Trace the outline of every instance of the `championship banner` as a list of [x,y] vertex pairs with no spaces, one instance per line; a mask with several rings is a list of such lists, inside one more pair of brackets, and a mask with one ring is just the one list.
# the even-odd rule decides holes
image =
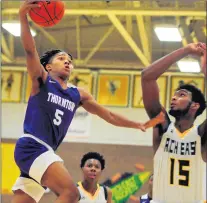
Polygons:
[[108,187],[111,189],[113,196],[112,198],[114,203],[126,203],[127,201],[130,197],[132,195],[139,191],[141,188],[149,178],[151,174],[151,172],[140,172],[142,173],[133,174],[127,177],[123,177],[115,184]]
[[83,109],[78,109],[75,114],[71,124],[69,128],[66,136],[64,141],[68,141],[68,140],[70,136],[81,137],[85,137],[89,136],[90,129],[91,123],[91,114],[86,111]]

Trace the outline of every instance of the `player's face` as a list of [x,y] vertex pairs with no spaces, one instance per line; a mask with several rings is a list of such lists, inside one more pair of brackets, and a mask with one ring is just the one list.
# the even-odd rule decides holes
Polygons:
[[175,117],[187,114],[190,108],[192,101],[192,96],[191,92],[188,91],[184,89],[183,89],[176,91],[173,97],[172,98],[170,106],[169,114]]
[[61,52],[57,54],[51,59],[50,65],[49,63],[50,67],[49,71],[50,71],[62,78],[65,79],[69,77],[73,69],[73,67],[72,60],[68,54],[64,52]]
[[92,181],[98,181],[102,171],[101,168],[101,164],[98,160],[94,159],[90,159],[86,161],[84,167],[82,168],[84,177],[85,180]]

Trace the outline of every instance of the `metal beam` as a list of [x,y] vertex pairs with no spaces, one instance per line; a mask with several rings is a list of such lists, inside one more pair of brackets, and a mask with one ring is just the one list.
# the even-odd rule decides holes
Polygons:
[[126,29],[131,36],[133,32],[132,18],[132,16],[126,16]]
[[45,30],[45,29],[39,26],[34,23],[33,22],[32,27],[33,27],[37,30],[38,30],[42,33],[44,37],[50,41],[54,46],[55,44],[55,47],[59,47],[59,46],[55,38],[50,34],[46,31]]
[[[132,17],[132,16],[126,16],[126,29],[131,36],[133,32]],[[126,1],[125,3],[127,11],[128,9],[129,11],[132,7],[132,2],[130,1]]]
[[189,20],[189,18],[186,18],[185,22],[188,27],[190,34],[191,37],[193,42],[196,43],[198,43],[198,40],[195,32],[194,25],[190,23],[192,23],[192,21],[190,20],[194,20],[195,22],[195,19],[193,19]]
[[[203,17],[207,16],[205,11],[194,11],[178,10],[174,10],[173,12],[170,10],[162,10],[158,9],[154,10],[117,10],[96,9],[90,9],[86,8],[88,9],[66,9],[64,15],[111,15],[111,14],[115,15],[119,15],[130,16],[132,15],[149,16],[188,16],[193,17],[191,16],[199,17],[197,16]],[[20,9],[14,8],[10,8],[12,9],[3,9],[2,12],[2,16],[10,15],[14,14],[18,14],[19,10]]]
[[77,57],[79,61],[81,58],[81,49],[80,40],[81,42],[80,35],[80,18],[81,17],[77,16],[76,23],[76,36],[77,50]]
[[6,40],[3,33],[2,32],[1,38],[2,50],[4,53],[6,57],[7,55],[7,59],[8,57],[11,61],[12,57],[12,56],[7,44]]
[[188,42],[183,28],[183,25],[182,25],[180,17],[176,17],[176,23],[181,35],[182,39],[182,41],[183,47],[187,46]]
[[192,20],[196,20],[205,21],[206,23],[206,17],[198,17],[200,16],[196,17],[194,17],[190,16],[192,17],[187,17],[186,20],[186,24],[189,25]]
[[206,37],[206,29],[205,25],[202,29],[202,30]]
[[132,37],[130,35],[126,30],[119,20],[115,15],[111,14],[107,16],[109,17],[109,18],[113,24],[117,29],[120,33],[124,39],[135,53],[137,56],[145,66],[148,66],[149,65],[149,61],[148,60],[144,55],[137,45],[134,41]]
[[141,43],[142,45],[142,49],[144,53],[144,54],[150,62],[151,60],[151,58],[149,48],[149,43],[146,30],[145,27],[143,16],[136,16],[137,23],[138,29],[139,34]]
[[9,36],[9,49],[11,54],[11,58],[14,59],[14,45],[15,47],[14,42],[14,37],[11,33]]
[[100,47],[103,43],[109,36],[113,31],[115,28],[114,26],[111,26],[108,30],[101,38],[98,42],[92,49],[86,57],[84,61],[84,64],[88,64],[87,63],[96,52]]
[[6,55],[2,53],[1,56],[2,62],[7,63],[12,63],[12,60],[6,56]]

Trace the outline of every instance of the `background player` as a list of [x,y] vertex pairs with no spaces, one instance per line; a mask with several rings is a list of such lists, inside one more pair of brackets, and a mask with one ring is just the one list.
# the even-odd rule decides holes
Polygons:
[[[200,202],[202,199],[203,169],[203,159],[205,161],[207,129],[207,119],[197,127],[193,124],[197,116],[201,115],[206,107],[205,99],[201,91],[194,86],[190,85],[185,85],[178,87],[172,99],[169,114],[175,118],[175,123],[171,122],[165,110],[161,105],[159,99],[159,92],[156,80],[174,63],[190,54],[205,57],[206,55],[206,45],[202,43],[193,43],[181,48],[158,60],[142,71],[142,81],[143,99],[146,111],[150,118],[154,117],[162,110],[166,116],[165,122],[164,122],[153,129],[153,145],[155,154],[154,159],[153,202],[159,202],[172,203],[176,202],[183,203],[189,203]],[[202,59],[202,70],[205,75],[206,66],[204,57]]]
[[99,203],[111,203],[112,201],[112,193],[110,189],[105,186],[99,185],[98,183],[103,170],[104,170],[105,166],[105,160],[102,155],[96,152],[90,152],[82,156],[80,165],[83,175],[83,181],[78,182],[77,186],[80,193],[80,198],[79,202],[82,203],[94,203],[92,202]]
[[27,14],[31,8],[40,6],[33,3],[37,0],[27,0],[22,5],[19,12],[21,27],[21,37],[26,56],[27,68],[30,77],[32,81],[32,87],[24,122],[24,134],[17,141],[15,149],[15,160],[21,172],[20,176],[17,180],[13,188],[14,194],[12,203],[29,203],[38,202],[44,193],[45,190],[43,186],[50,188],[58,197],[55,203],[73,203],[79,201],[79,193],[70,175],[65,167],[61,158],[54,153],[66,135],[68,128],[72,120],[76,110],[80,105],[89,112],[98,116],[110,123],[116,126],[140,129],[144,130],[145,128],[143,124],[129,120],[124,117],[110,111],[98,104],[91,95],[80,88],[67,87],[67,82],[73,68],[72,60],[72,56],[60,50],[53,50],[45,53],[40,60],[36,49],[34,40],[30,32],[29,22],[28,24]]

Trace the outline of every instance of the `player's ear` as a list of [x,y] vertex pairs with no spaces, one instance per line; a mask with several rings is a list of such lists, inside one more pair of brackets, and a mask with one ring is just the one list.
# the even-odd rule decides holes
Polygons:
[[48,72],[49,72],[53,69],[52,68],[50,64],[47,64],[46,67],[45,67]]
[[198,110],[200,106],[200,104],[195,102],[194,102],[191,104],[191,108],[195,110]]

